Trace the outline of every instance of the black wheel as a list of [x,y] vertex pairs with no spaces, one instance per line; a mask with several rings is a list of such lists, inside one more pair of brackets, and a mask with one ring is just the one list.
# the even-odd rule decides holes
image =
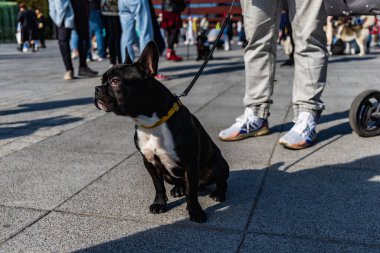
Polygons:
[[366,90],[358,95],[354,100],[351,105],[349,116],[350,125],[353,130],[360,136],[365,137],[371,137],[380,134],[380,91],[376,90]]

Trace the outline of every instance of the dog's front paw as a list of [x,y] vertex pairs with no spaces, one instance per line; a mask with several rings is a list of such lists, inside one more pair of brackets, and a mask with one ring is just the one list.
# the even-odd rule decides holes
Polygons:
[[190,214],[190,220],[194,222],[201,223],[205,223],[207,219],[206,215],[203,210],[200,212],[198,212]]
[[173,197],[181,197],[185,195],[185,186],[181,185],[175,185],[170,191],[170,195]]
[[201,207],[197,208],[189,208],[189,212],[190,220],[194,222],[201,223],[202,223],[206,222],[207,218],[205,213],[202,209]]
[[226,197],[226,196],[225,192],[222,192],[218,190],[215,190],[214,192],[209,195],[209,197],[213,199],[218,202],[222,202],[225,201]]
[[151,213],[155,214],[160,213],[164,213],[166,210],[166,204],[158,203],[153,203],[150,207],[150,209],[149,207]]

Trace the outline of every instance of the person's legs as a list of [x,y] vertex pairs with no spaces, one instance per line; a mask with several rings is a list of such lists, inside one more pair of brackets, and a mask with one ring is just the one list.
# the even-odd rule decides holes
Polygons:
[[237,140],[249,137],[264,135],[269,133],[267,118],[269,115],[269,107],[272,102],[271,97],[273,91],[273,87],[276,59],[276,44],[278,33],[280,12],[283,5],[283,0],[251,1],[253,0],[241,0],[241,4],[245,21],[244,25],[248,44],[245,49],[244,59],[245,63],[246,87],[244,102],[246,109],[244,114],[237,118],[235,123],[230,127],[220,132],[219,138],[226,141]]
[[243,13],[245,21],[244,26],[248,43],[245,49],[244,59],[246,71],[246,90],[244,100],[245,106],[253,109],[254,113],[261,118],[267,118],[269,114],[269,108],[272,103],[271,95],[272,97],[276,62],[276,44],[278,33],[280,12],[283,5],[283,0],[256,1],[242,0]]
[[139,1],[135,0],[119,0],[118,5],[119,9],[120,21],[122,30],[121,43],[121,48],[122,60],[125,61],[126,54],[125,53],[125,49],[127,48],[129,56],[133,61],[134,59],[134,54],[132,46],[133,42],[133,35],[135,32],[135,19],[137,6],[139,5]]
[[97,44],[97,49],[99,57],[104,58],[106,57],[104,44],[104,40],[102,28],[102,23],[101,18],[100,11],[95,10],[91,10],[90,15],[90,31],[95,33]]
[[167,31],[167,39],[168,49],[174,49],[175,39],[176,34],[175,29],[169,29],[165,30]]
[[78,43],[79,61],[79,67],[87,67],[86,58],[87,58],[88,44],[89,44],[88,35],[83,34],[82,32],[78,32]]
[[140,34],[139,35],[139,46],[140,52],[142,52],[148,42],[154,40],[154,36],[152,20],[151,18],[148,0],[140,0],[140,4],[141,3],[138,7],[136,11],[138,15],[135,16],[137,24],[139,27]]
[[78,75],[81,76],[91,77],[96,76],[99,72],[89,69],[86,62],[87,51],[89,47],[89,8],[87,0],[71,0],[72,5],[74,13],[74,21],[76,29],[78,36],[78,41],[79,63],[79,68]]
[[46,48],[45,37],[45,28],[41,28],[43,29],[39,29],[39,36],[41,44],[41,48]]
[[295,124],[290,131],[279,140],[279,143],[288,148],[293,149],[302,149],[311,145],[316,139],[316,125],[324,108],[324,104],[320,98],[325,86],[327,69],[328,53],[326,46],[326,35],[323,29],[323,26],[327,18],[323,3],[323,0],[303,1],[305,0],[293,0],[289,2],[289,16],[292,23],[293,32],[293,36],[295,43],[294,59],[295,63],[295,72],[293,88],[293,101],[294,118]]
[[109,41],[110,61],[111,64],[114,65],[118,63],[121,63],[120,46],[121,31],[121,27],[119,17],[109,16],[107,20],[108,24],[109,36]]
[[75,27],[78,37],[78,46],[79,58],[80,62],[79,63],[79,67],[87,67],[86,60],[89,36],[89,7],[87,1],[83,0],[71,0],[72,8],[73,6]]
[[177,55],[174,49],[174,45],[178,37],[179,33],[179,29],[177,28],[170,28],[172,29],[167,29],[167,39],[168,47],[166,51],[166,59],[169,60],[178,61],[182,61],[183,59],[183,58]]
[[115,44],[115,52],[117,63],[120,64],[122,63],[122,58],[120,42],[121,42],[122,31],[119,17],[113,17],[112,16],[114,25],[113,24],[114,30],[114,34],[115,38],[116,38],[114,42]]
[[76,31],[74,30],[72,30],[71,34],[70,45],[72,52],[71,57],[73,58],[71,59],[75,59],[79,56],[78,47],[78,36]]
[[310,112],[318,122],[322,110],[324,109],[324,104],[320,98],[325,86],[327,70],[328,54],[326,47],[326,35],[323,29],[327,17],[322,0],[312,0],[307,1],[303,0],[294,0],[289,2],[289,14],[292,25],[293,36],[295,43],[294,57],[295,63],[295,72],[293,88],[293,105],[295,120],[300,112]]
[[24,28],[21,28],[21,36],[20,51],[22,51],[25,49],[22,47],[25,47],[25,42],[29,41],[28,40],[28,29]]
[[58,41],[59,47],[61,54],[66,70],[66,71],[73,70],[73,67],[70,55],[70,43],[69,43],[71,35],[71,29],[65,28],[63,24],[61,27],[57,27],[58,37]]
[[73,77],[73,67],[70,53],[71,53],[70,49],[70,45],[71,29],[65,28],[63,24],[61,27],[57,27],[57,34],[59,47],[64,64],[66,69],[66,73],[64,77],[64,79],[72,79]]
[[[114,18],[116,18],[118,23],[119,22],[118,17],[114,17],[110,16],[108,17],[107,18],[107,29],[109,33],[108,39],[110,40],[108,42],[109,48],[110,64],[113,65],[117,64],[116,63],[115,41],[119,39],[115,37]],[[120,37],[119,40],[120,42]]]

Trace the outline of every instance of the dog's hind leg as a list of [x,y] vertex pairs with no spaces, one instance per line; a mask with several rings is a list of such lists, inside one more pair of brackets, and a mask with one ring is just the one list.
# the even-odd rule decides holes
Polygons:
[[167,200],[166,191],[162,174],[160,174],[154,165],[148,161],[147,161],[144,156],[144,164],[149,173],[150,174],[153,181],[156,192],[156,194],[153,202],[149,209],[151,213],[162,213],[166,211]]
[[217,171],[216,176],[216,188],[214,192],[209,195],[210,197],[216,201],[221,202],[225,201],[226,197],[227,185],[227,180],[229,176],[229,166],[225,159],[220,155],[217,160],[215,166],[219,166],[218,167],[215,171]]

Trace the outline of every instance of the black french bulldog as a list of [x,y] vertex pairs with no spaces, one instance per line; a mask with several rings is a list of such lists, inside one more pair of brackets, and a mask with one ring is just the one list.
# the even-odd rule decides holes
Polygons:
[[191,221],[200,222],[206,222],[206,216],[198,201],[198,188],[216,183],[216,190],[209,196],[218,201],[224,201],[226,197],[227,181],[229,174],[229,167],[218,148],[211,139],[198,120],[181,102],[178,97],[174,95],[162,84],[154,78],[157,70],[159,56],[155,42],[149,42],[137,62],[133,63],[127,54],[125,63],[111,68],[103,74],[102,85],[95,88],[95,104],[98,109],[108,112],[112,111],[118,115],[131,117],[135,122],[135,145],[143,156],[144,164],[152,178],[156,192],[155,198],[150,208],[150,213],[161,213],[166,211],[167,199],[164,181],[175,186],[169,193],[174,197],[180,197],[186,194],[187,207]]

